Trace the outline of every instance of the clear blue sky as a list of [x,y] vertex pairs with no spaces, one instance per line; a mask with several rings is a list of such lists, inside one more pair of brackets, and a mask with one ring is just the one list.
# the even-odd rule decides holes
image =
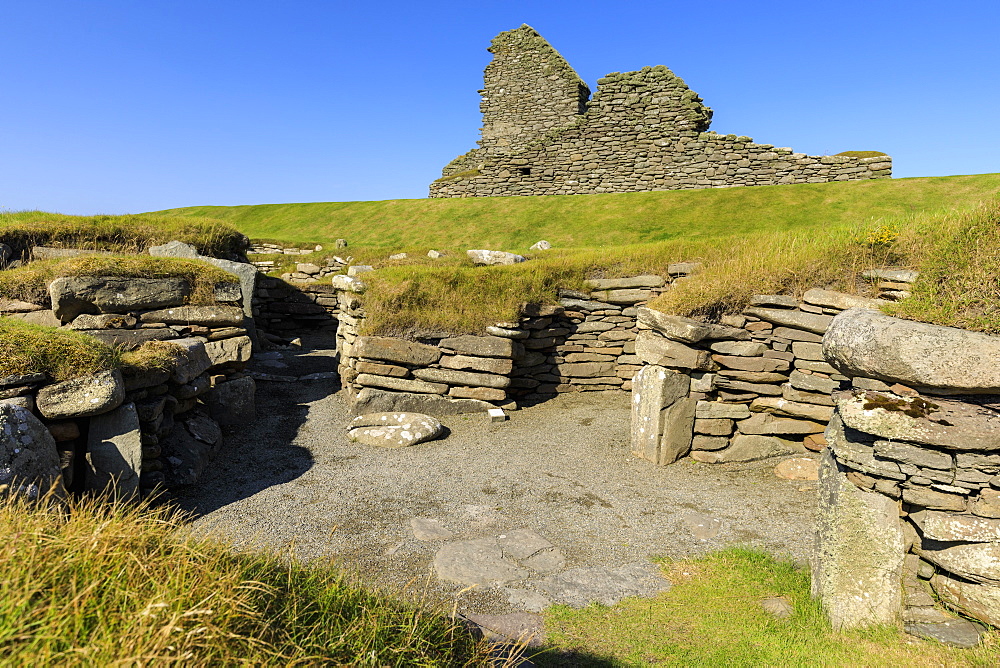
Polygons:
[[666,64],[716,111],[712,128],[813,154],[876,149],[892,154],[897,177],[1000,172],[1000,4],[997,0],[784,2],[718,2],[546,0],[400,1],[210,0],[8,0],[0,4],[0,210],[39,209],[77,214],[137,212],[192,205],[422,198],[444,163],[474,146],[480,124],[477,94],[491,36],[528,22],[547,38],[591,85],[608,72]]

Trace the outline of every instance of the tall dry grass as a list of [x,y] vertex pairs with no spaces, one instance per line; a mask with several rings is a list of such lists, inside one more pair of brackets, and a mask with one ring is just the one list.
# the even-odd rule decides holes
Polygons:
[[459,666],[484,664],[483,648],[447,618],[362,589],[328,566],[305,566],[274,554],[236,555],[222,546],[182,536],[183,520],[165,506],[131,505],[92,499],[69,502],[69,506],[25,502],[11,496],[0,500],[0,649],[5,666],[208,665],[274,665]]

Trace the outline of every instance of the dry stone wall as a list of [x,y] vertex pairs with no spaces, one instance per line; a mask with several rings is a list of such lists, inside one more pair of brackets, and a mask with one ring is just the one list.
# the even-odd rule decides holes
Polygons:
[[496,36],[490,49],[495,58],[486,69],[482,105],[484,123],[479,147],[453,161],[443,169],[443,177],[430,185],[430,197],[507,196],[623,192],[805,183],[882,178],[891,177],[891,157],[811,156],[768,144],[756,144],[747,136],[721,135],[708,131],[713,113],[686,84],[663,65],[632,72],[612,73],[599,80],[598,90],[588,102],[586,86],[561,56],[532,28],[524,26]]
[[415,341],[358,335],[365,313],[361,296],[366,288],[361,278],[338,277],[339,324],[337,335],[341,377],[357,404],[357,411],[408,410],[435,413],[478,411],[490,406],[513,406],[512,402],[531,403],[559,393],[632,389],[632,376],[640,369],[640,360],[635,353],[638,308],[699,267],[692,263],[677,263],[668,267],[668,278],[652,275],[588,280],[588,292],[561,290],[560,304],[546,307],[526,306],[517,322],[496,323],[479,336],[451,336],[429,333]]
[[46,478],[22,463],[2,468],[0,484],[32,487],[24,490],[35,496],[56,479],[67,492],[113,492],[129,497],[160,487],[177,487],[194,484],[223,441],[220,425],[248,423],[254,417],[254,380],[243,372],[253,347],[245,322],[239,282],[221,284],[216,288],[217,304],[194,307],[183,303],[192,286],[180,279],[133,279],[124,283],[116,277],[85,276],[55,279],[41,303],[0,301],[0,315],[76,330],[122,350],[132,350],[151,340],[168,344],[169,362],[162,368],[114,370],[58,382],[41,373],[0,377],[0,433],[0,460],[17,460],[19,435],[28,436],[40,461],[56,461],[59,465]]

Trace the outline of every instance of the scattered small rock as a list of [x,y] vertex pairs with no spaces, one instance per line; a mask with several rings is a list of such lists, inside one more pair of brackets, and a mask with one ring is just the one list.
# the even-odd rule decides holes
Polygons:
[[439,259],[445,257],[445,253],[433,249],[427,252],[427,256],[432,259]]
[[403,260],[408,258],[407,253],[403,252],[405,253],[399,253],[390,255],[388,259],[391,260]]
[[548,250],[552,248],[552,246],[549,241],[544,240],[540,240],[531,246],[529,250]]
[[467,255],[472,261],[474,265],[481,266],[513,265],[528,260],[523,256],[503,251],[485,250],[468,250]]
[[343,249],[348,247],[348,242],[344,239],[337,239],[335,242],[335,247],[339,249]]
[[797,457],[784,460],[775,467],[774,472],[777,477],[788,480],[801,480],[814,481],[818,480],[818,474],[819,466],[817,461],[813,459],[804,457]]
[[794,608],[788,600],[782,597],[771,597],[760,600],[761,606],[765,612],[778,619],[787,619],[793,614]]

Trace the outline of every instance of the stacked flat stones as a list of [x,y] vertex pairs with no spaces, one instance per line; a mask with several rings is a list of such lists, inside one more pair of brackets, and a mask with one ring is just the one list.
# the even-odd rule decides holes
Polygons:
[[835,318],[823,343],[828,361],[851,378],[851,390],[836,394],[836,410],[826,433],[830,448],[821,468],[821,499],[814,587],[835,625],[844,627],[890,622],[902,617],[918,632],[950,620],[934,607],[928,584],[939,599],[964,614],[992,625],[1000,625],[1000,460],[1000,378],[995,361],[1000,355],[1000,337],[900,320],[875,312],[852,309]]
[[652,275],[589,280],[587,292],[563,291],[559,306],[526,306],[519,321],[488,326],[482,336],[450,337],[428,333],[415,342],[379,337],[358,337],[358,326],[365,316],[361,295],[367,288],[358,277],[338,276],[335,280],[339,312],[337,336],[341,377],[359,400],[357,410],[400,410],[451,413],[459,411],[480,411],[492,405],[509,406],[508,402],[571,392],[630,389],[641,360],[635,355],[636,309],[700,267],[697,263],[671,263],[667,278]]
[[[0,379],[0,399],[35,414],[51,433],[61,460],[65,486],[73,491],[98,491],[113,487],[129,495],[161,485],[193,484],[222,441],[218,424],[238,423],[253,416],[254,383],[242,370],[250,358],[252,343],[248,333],[240,282],[222,283],[215,288],[216,304],[200,306],[184,305],[193,288],[184,278],[130,278],[91,276],[56,277],[34,302],[0,300],[0,314],[33,323],[75,330],[122,350],[133,350],[152,340],[172,343],[173,358],[169,368],[127,373],[110,371],[56,383],[42,373]],[[73,478],[83,457],[88,472],[84,479]]]
[[261,330],[278,334],[285,334],[302,331],[331,331],[336,329],[339,310],[338,300],[335,289],[328,283],[288,281],[274,277],[259,275],[253,301],[253,310],[255,322]]
[[[824,360],[821,339],[835,314],[854,306],[878,307],[879,301],[827,290],[807,290],[801,302],[792,297],[777,295],[757,295],[742,315],[723,318],[721,324],[710,324],[639,308],[636,353],[642,362],[657,369],[643,369],[632,384],[636,398],[633,409],[633,451],[640,456],[665,465],[690,452],[691,458],[708,463],[749,460],[821,449],[826,445],[822,434],[833,411],[832,393],[844,387],[846,378]],[[670,425],[660,412],[670,407],[658,401],[681,402],[670,412]],[[689,387],[673,388],[688,379]],[[680,374],[684,379],[670,378],[669,374]]]
[[443,168],[443,177],[430,185],[430,197],[505,196],[621,192],[823,182],[891,177],[891,157],[883,155],[864,158],[849,156],[811,156],[766,144],[756,144],[748,137],[707,132],[712,112],[684,82],[663,65],[632,72],[610,74],[598,81],[599,89],[588,102],[589,91],[566,61],[532,28],[526,26],[497,35],[490,49],[495,57],[486,70],[482,104],[483,124],[480,145]]

